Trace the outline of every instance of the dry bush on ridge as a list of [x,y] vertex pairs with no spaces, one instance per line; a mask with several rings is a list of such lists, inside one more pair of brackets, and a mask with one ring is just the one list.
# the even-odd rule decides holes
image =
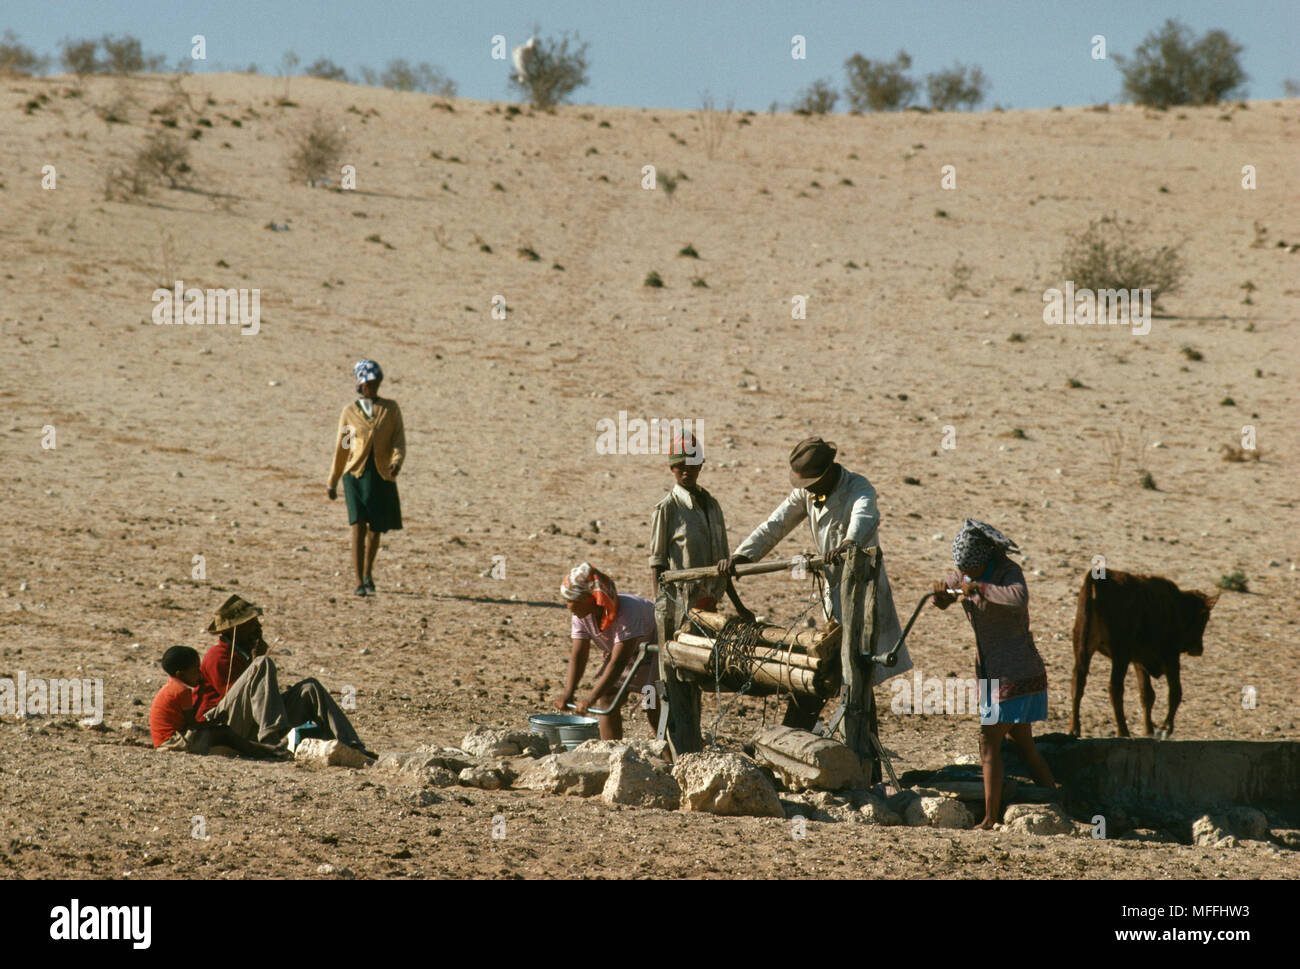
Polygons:
[[523,79],[512,73],[509,78],[510,85],[521,92],[535,109],[548,110],[563,102],[575,91],[589,82],[587,71],[589,64],[587,43],[579,41],[577,34],[566,34],[559,40],[538,37],[535,29],[536,42]]
[[331,122],[322,116],[316,114],[308,124],[296,132],[288,166],[294,180],[306,182],[310,185],[318,181],[339,176],[342,158],[349,146],[348,137],[342,126]]
[[718,148],[725,135],[729,121],[734,109],[734,103],[730,98],[724,109],[718,109],[713,100],[712,95],[707,92],[701,96],[701,105],[697,114],[700,124],[706,158],[713,159]]

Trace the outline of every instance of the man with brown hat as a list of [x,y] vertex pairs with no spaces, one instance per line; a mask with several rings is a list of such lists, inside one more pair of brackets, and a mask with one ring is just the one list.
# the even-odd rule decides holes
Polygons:
[[218,642],[206,651],[200,667],[201,681],[196,690],[199,696],[198,715],[209,722],[226,724],[241,736],[267,744],[279,744],[294,727],[310,721],[343,743],[371,757],[345,714],[327,690],[315,678],[304,679],[281,694],[273,661],[265,655],[267,650],[259,619],[262,609],[233,594],[220,606],[206,631],[219,636]]
[[[850,471],[835,461],[836,445],[813,436],[798,443],[790,453],[790,479],[795,489],[731,556],[718,562],[718,572],[732,575],[736,564],[761,560],[806,517],[818,552],[827,563],[823,607],[826,618],[841,621],[840,588],[843,556],[850,546],[865,548],[878,545],[877,533],[880,517],[874,488],[864,476]],[[880,625],[876,648],[880,654],[889,651],[902,635],[887,576],[882,562],[876,589],[877,621]],[[798,706],[792,697],[785,721],[787,726],[812,727],[822,704]],[[905,644],[894,667],[874,666],[874,683],[878,684],[912,668]]]

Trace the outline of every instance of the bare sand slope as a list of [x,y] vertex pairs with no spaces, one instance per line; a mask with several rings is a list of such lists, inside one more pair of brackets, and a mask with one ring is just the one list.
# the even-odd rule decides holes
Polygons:
[[[1094,558],[1205,590],[1234,569],[1248,576],[1249,594],[1225,592],[1211,619],[1204,656],[1187,662],[1178,738],[1296,738],[1298,251],[1300,240],[1300,105],[1293,101],[1154,113],[1131,108],[947,115],[734,118],[711,160],[696,118],[683,112],[567,107],[552,115],[510,117],[501,106],[295,79],[285,108],[267,78],[212,75],[183,82],[193,107],[171,112],[191,151],[192,189],[157,188],[136,204],[104,201],[105,173],[165,119],[166,80],[91,81],[77,98],[67,77],[0,83],[0,328],[5,456],[0,675],[102,677],[109,734],[85,733],[48,721],[0,722],[0,868],[6,875],[303,876],[328,860],[364,876],[509,875],[1280,876],[1290,862],[1259,847],[1232,851],[815,824],[799,843],[781,823],[623,811],[511,792],[450,791],[445,803],[414,810],[388,783],[361,775],[171,756],[118,743],[123,722],[145,723],[166,645],[205,647],[207,614],[233,589],[263,605],[283,676],[357,688],[357,725],[373,748],[456,742],[472,722],[518,725],[543,708],[564,671],[568,623],[555,594],[563,570],[587,558],[645,595],[649,512],[670,481],[660,456],[597,454],[596,421],[628,416],[701,420],[708,459],[701,481],[720,498],[736,543],[787,493],[785,457],[796,439],[820,433],[879,489],[883,545],[902,612],[946,569],[952,533],[965,515],[994,522],[1027,550],[1033,627],[1050,671],[1051,730],[1066,729],[1074,593]],[[324,496],[333,428],[360,356],[379,359],[407,420],[410,456],[400,479],[406,526],[381,553],[377,599],[353,599],[343,507]],[[1123,327],[1048,327],[1042,293],[1057,284],[1065,235],[1110,212],[1144,225],[1153,244],[1183,242],[1189,273],[1140,339]],[[260,330],[153,324],[151,292],[180,280],[188,287],[260,289]],[[289,181],[290,135],[315,111],[348,126],[358,188],[342,193]],[[882,732],[902,767],[935,766],[976,747],[972,717],[884,717]],[[969,675],[972,638],[955,612],[918,621],[911,652],[926,675]],[[741,587],[759,610],[791,619],[805,608],[808,585],[767,577]],[[1104,665],[1095,663],[1083,715],[1087,735],[1112,734]],[[774,706],[743,700],[721,727],[741,740]],[[1256,428],[1260,461],[1222,461],[1247,424]],[[106,124],[95,111],[126,95],[124,124]],[[971,267],[968,289],[946,296],[956,262]],[[190,838],[192,816],[205,816],[213,841]],[[494,815],[511,818],[506,840],[489,838]],[[505,579],[485,577],[494,555],[505,555]],[[802,530],[781,547],[792,555],[811,544]],[[640,187],[645,164],[662,178],[655,192]],[[1256,166],[1258,189],[1242,189],[1242,165]],[[939,187],[943,165],[956,166],[956,190]],[[792,319],[793,296],[807,296],[807,319]],[[41,189],[43,165],[55,166],[57,188]],[[1130,678],[1129,723],[1140,715]]]

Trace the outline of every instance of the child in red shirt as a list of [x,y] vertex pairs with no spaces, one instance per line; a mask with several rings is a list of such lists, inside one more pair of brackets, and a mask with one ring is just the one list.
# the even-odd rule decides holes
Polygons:
[[198,688],[202,681],[199,656],[196,650],[185,646],[174,646],[165,651],[161,664],[170,677],[155,696],[150,709],[150,729],[155,749],[205,754],[220,746],[232,748],[237,753],[253,757],[276,757],[287,753],[270,746],[246,740],[227,726],[207,723],[198,711]]

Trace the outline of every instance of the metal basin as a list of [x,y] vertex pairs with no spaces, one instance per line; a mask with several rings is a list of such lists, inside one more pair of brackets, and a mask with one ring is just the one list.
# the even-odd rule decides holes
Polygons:
[[599,722],[597,718],[567,714],[540,714],[529,717],[529,733],[544,735],[551,746],[562,743],[567,749],[572,750],[585,740],[599,738]]

